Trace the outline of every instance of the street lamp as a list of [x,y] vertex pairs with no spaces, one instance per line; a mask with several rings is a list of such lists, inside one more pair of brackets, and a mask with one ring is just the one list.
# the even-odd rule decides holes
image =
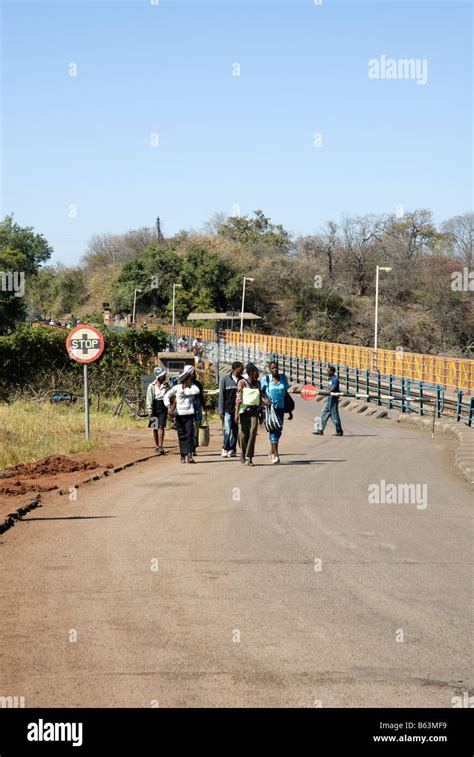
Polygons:
[[132,319],[132,323],[135,323],[136,309],[136,300],[137,292],[141,293],[142,291],[141,289],[137,288],[135,288],[134,293],[133,310]]
[[244,276],[243,279],[242,303],[241,312],[241,317],[240,334],[242,335],[243,331],[244,313],[245,297],[246,281],[251,281],[252,283],[255,279],[251,277],[248,277]]
[[182,288],[182,284],[178,283],[174,283],[173,286],[172,307],[172,328],[174,338],[175,336],[175,309],[176,293],[176,289],[177,287]]
[[374,350],[375,354],[377,350],[378,338],[378,306],[379,284],[379,271],[388,272],[392,271],[392,267],[386,267],[376,266],[376,282],[375,305],[375,327]]

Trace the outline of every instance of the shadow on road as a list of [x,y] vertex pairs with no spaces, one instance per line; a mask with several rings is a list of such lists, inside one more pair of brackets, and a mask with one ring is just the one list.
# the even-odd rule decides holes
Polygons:
[[21,519],[20,522],[26,523],[34,521],[42,521],[61,520],[92,519],[96,519],[115,518],[119,516],[65,516],[63,517],[47,517],[25,518]]
[[336,460],[332,459],[324,460],[318,459],[316,460],[305,460],[289,461],[283,464],[286,465],[301,465],[318,464],[329,463],[348,462],[344,459],[338,459]]

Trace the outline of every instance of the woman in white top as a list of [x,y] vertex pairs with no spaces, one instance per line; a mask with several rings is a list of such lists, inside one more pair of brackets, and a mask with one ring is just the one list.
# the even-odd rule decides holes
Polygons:
[[163,368],[155,367],[154,372],[155,380],[148,385],[146,396],[146,408],[150,419],[149,426],[153,429],[153,433],[155,442],[155,451],[157,454],[164,455],[165,451],[163,446],[167,415],[167,409],[164,403],[164,397],[170,387],[166,380],[166,372]]
[[193,458],[194,442],[194,400],[200,391],[198,386],[192,384],[194,375],[194,366],[186,365],[183,371],[178,377],[176,385],[164,395],[164,401],[165,405],[168,409],[168,415],[171,416],[176,409],[176,415],[175,420],[178,436],[181,458],[181,463],[195,463]]

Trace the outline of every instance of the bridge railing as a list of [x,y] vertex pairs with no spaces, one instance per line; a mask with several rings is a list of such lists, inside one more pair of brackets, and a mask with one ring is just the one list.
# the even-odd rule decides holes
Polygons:
[[214,329],[192,329],[177,326],[175,341],[180,337],[179,331],[188,336],[198,335],[206,344],[206,354],[212,362],[230,364],[237,360],[255,363],[261,372],[265,371],[271,358],[277,357],[282,370],[293,384],[311,384],[322,390],[327,386],[327,365],[334,365],[344,392],[358,396],[369,403],[375,403],[408,414],[447,416],[471,426],[474,412],[474,398],[463,389],[454,390],[443,383],[436,383],[383,371],[379,369],[361,367],[336,361],[334,351],[330,359],[320,359],[268,349],[268,337],[254,334],[252,339],[237,340],[241,335],[235,332],[220,332],[218,342]]
[[[447,357],[406,352],[402,350],[388,350],[359,346],[273,336],[248,332],[241,333],[227,330],[219,332],[219,342],[265,353],[271,353],[290,356],[294,358],[319,361],[361,370],[379,371],[385,375],[397,376],[434,385],[443,385],[444,388],[471,394],[474,390],[474,360]],[[203,341],[215,341],[216,333],[214,329],[193,329],[187,326],[177,326],[175,330],[177,336],[186,335],[191,337],[200,336]],[[171,332],[171,327],[165,327],[166,331]]]
[[[208,340],[206,344],[206,355],[212,363],[229,366],[235,361],[241,361],[244,365],[252,361],[259,369],[262,374],[268,370],[268,364],[271,359],[277,359],[282,370],[287,376],[291,384],[310,384],[322,390],[327,387],[327,365],[334,365],[343,391],[368,403],[395,409],[404,414],[412,414],[444,416],[472,426],[474,411],[474,397],[466,396],[463,391],[449,392],[444,385],[421,381],[386,373],[376,370],[363,369],[333,362],[300,357],[283,353],[269,352],[263,349],[261,344],[235,344],[231,342]],[[215,338],[215,331],[210,334]]]

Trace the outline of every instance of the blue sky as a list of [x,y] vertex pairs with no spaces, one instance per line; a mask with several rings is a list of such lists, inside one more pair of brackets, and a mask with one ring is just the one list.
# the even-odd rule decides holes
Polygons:
[[[215,2],[96,0],[50,2],[5,1],[2,5],[3,144],[2,183],[2,214],[14,212],[17,221],[43,232],[55,249],[53,262],[78,263],[91,233],[117,232],[152,224],[158,214],[166,237],[182,228],[198,228],[216,211],[249,213],[258,208],[296,233],[312,233],[328,218],[337,219],[344,213],[393,212],[399,203],[406,209],[430,207],[438,221],[470,209],[472,200],[471,64],[472,34],[470,2],[342,2],[326,0],[318,7],[312,0]],[[393,58],[416,58],[428,60],[428,82],[422,87],[413,80],[370,80],[367,61],[382,55]],[[322,147],[314,147],[314,134],[322,133]],[[67,74],[70,63],[77,64],[77,77]],[[159,147],[150,146],[151,134],[159,135]],[[76,205],[77,217],[69,218],[69,205]],[[234,63],[240,64],[240,76],[231,75]]]

